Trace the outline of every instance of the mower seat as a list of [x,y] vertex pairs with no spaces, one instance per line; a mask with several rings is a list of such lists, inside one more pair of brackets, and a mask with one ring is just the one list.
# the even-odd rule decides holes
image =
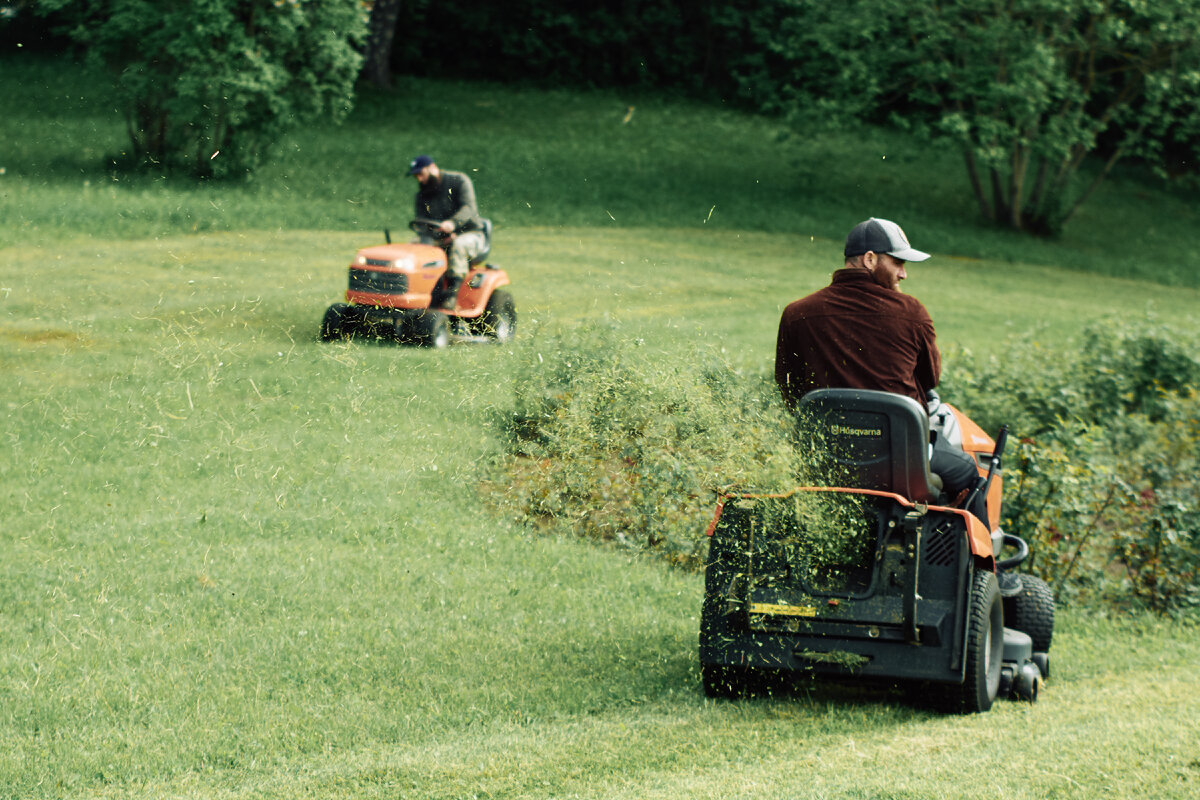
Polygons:
[[929,470],[930,442],[929,419],[926,409],[909,397],[888,392],[856,389],[820,389],[809,392],[800,400],[799,411],[802,424],[809,425],[813,435],[823,437],[822,452],[836,471],[856,488],[892,492],[915,502],[931,503],[937,501],[941,492],[941,479]]
[[491,241],[492,235],[492,222],[488,219],[482,219],[482,231],[485,237],[485,246],[483,250],[469,261],[470,265],[474,266],[484,262],[490,254]]

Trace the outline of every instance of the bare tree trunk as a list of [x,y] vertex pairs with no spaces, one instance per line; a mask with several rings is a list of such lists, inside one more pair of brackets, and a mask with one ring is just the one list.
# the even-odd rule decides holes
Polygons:
[[374,85],[384,88],[390,87],[391,81],[390,62],[397,22],[401,6],[401,0],[374,0],[369,21],[369,30],[366,51],[361,74]]
[[1033,190],[1030,195],[1029,206],[1033,213],[1040,216],[1043,212],[1045,200],[1046,182],[1048,175],[1049,165],[1047,160],[1043,157],[1038,159],[1038,167]]
[[1023,229],[1024,213],[1022,202],[1028,159],[1027,153],[1023,147],[1017,144],[1014,148],[1011,160],[1009,182],[1010,212],[1010,221],[1013,228],[1019,230]]
[[1010,211],[1004,191],[1004,184],[1001,176],[996,168],[992,167],[990,171],[991,186],[992,190],[994,211],[995,215],[994,220],[998,222],[1008,217]]
[[1117,162],[1124,154],[1124,146],[1117,148],[1105,164],[1102,170],[1064,213],[1061,224],[1065,224],[1074,214],[1078,209],[1093,193],[1100,184],[1109,174]]
[[974,155],[968,144],[963,147],[963,153],[970,182],[980,208],[983,219],[994,220],[993,212],[988,202],[987,197],[980,178]]

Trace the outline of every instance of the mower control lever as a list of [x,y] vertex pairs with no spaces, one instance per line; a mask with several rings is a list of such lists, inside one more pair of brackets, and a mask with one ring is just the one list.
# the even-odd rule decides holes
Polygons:
[[982,492],[985,498],[988,493],[995,474],[1000,467],[1001,457],[1007,441],[1008,425],[1002,425],[996,439],[996,443],[991,457],[987,474],[982,484],[978,484],[965,501],[963,507],[970,508],[977,495]]

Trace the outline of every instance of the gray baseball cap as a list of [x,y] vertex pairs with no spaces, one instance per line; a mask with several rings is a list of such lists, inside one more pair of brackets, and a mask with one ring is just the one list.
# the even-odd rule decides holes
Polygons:
[[930,258],[929,254],[912,248],[903,230],[895,223],[891,221],[872,217],[854,227],[847,237],[843,254],[847,258],[864,254],[869,251],[888,254],[898,259],[906,261],[922,261]]

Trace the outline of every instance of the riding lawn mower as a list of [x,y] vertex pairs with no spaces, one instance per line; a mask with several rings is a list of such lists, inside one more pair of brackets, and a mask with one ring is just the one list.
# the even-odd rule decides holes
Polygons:
[[[730,698],[753,692],[773,679],[800,672],[834,679],[905,684],[938,708],[960,712],[986,711],[999,696],[1035,701],[1050,670],[1049,652],[1054,624],[1054,596],[1044,580],[1013,571],[1029,553],[1024,540],[1000,530],[1001,460],[1008,432],[1002,428],[995,441],[956,408],[940,403],[933,412],[910,398],[885,392],[824,388],[805,395],[799,408],[800,429],[818,453],[827,479],[778,494],[722,492],[710,525],[699,642],[703,688],[708,696]],[[960,444],[976,462],[987,509],[986,521],[968,512],[973,497],[947,497],[929,466],[930,433]]]
[[[515,333],[517,317],[512,294],[500,288],[511,283],[505,271],[485,262],[490,252],[491,222],[484,219],[484,233],[489,246],[471,261],[470,269],[454,296],[450,298],[447,253],[440,245],[416,243],[392,243],[390,233],[385,231],[385,244],[360,249],[349,267],[349,283],[344,302],[329,306],[321,323],[320,338],[326,341],[365,335],[440,349],[453,341],[509,341]],[[411,221],[410,228],[423,237],[435,241],[443,237],[438,221],[421,219]]]

